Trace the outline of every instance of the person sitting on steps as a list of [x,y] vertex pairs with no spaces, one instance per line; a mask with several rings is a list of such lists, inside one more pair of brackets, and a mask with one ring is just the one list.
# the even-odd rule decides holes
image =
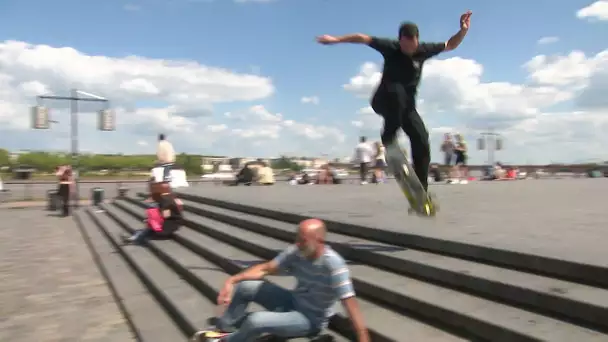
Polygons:
[[150,205],[146,211],[147,217],[145,221],[146,227],[137,231],[130,237],[123,236],[123,242],[128,243],[141,244],[146,240],[153,237],[160,238],[167,238],[171,237],[173,233],[179,229],[182,223],[183,213],[183,204],[171,191],[168,183],[154,183],[150,182],[150,189],[151,196],[147,201]]
[[[329,318],[333,315],[332,307],[337,300],[341,301],[353,324],[355,333],[358,342],[369,342],[370,338],[358,304],[345,260],[325,243],[326,230],[325,223],[318,219],[308,219],[300,222],[296,242],[287,248],[272,260],[252,267],[227,279],[218,295],[218,304],[226,310],[217,320],[215,328],[196,332],[191,341],[218,342],[238,342],[253,341],[264,333],[280,338],[310,337],[318,335],[327,325]],[[298,281],[297,288],[291,291],[269,282],[262,280],[267,276],[288,270]],[[250,313],[245,311],[249,302],[255,302],[269,310]]]

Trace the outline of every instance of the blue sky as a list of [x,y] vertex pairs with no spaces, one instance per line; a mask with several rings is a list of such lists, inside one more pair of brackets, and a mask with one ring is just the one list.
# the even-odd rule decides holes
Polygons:
[[[43,44],[55,47],[71,47],[83,54],[123,58],[132,54],[152,59],[196,61],[202,65],[226,69],[239,74],[253,73],[270,79],[275,91],[269,96],[248,101],[214,102],[212,124],[225,124],[230,128],[232,124],[221,113],[238,111],[250,106],[261,105],[272,113],[281,112],[286,119],[304,123],[328,125],[342,131],[347,139],[335,153],[345,155],[359,133],[373,134],[377,129],[357,128],[351,124],[358,110],[367,106],[367,98],[355,96],[343,88],[365,62],[382,63],[381,56],[371,49],[360,46],[319,46],[313,40],[319,34],[342,34],[356,32],[392,37],[401,21],[414,20],[420,27],[422,41],[444,41],[457,31],[459,15],[468,9],[473,10],[472,27],[464,43],[456,51],[443,55],[439,59],[457,57],[474,61],[484,67],[480,82],[506,82],[519,85],[529,81],[529,72],[521,66],[536,55],[566,56],[573,50],[581,50],[589,57],[607,49],[608,22],[583,20],[575,13],[593,2],[580,0],[558,1],[543,0],[502,2],[470,0],[453,2],[443,0],[421,1],[388,0],[366,1],[309,0],[305,1],[288,0],[236,2],[229,0],[199,0],[83,1],[5,0],[0,3],[0,41],[14,40],[36,45]],[[475,136],[475,125],[459,119],[452,111],[445,109],[429,118],[429,128],[448,126],[471,132],[471,139]],[[172,103],[142,97],[133,105],[162,108]],[[570,100],[546,106],[547,110],[576,111]],[[318,105],[303,104],[300,100],[303,96],[316,96],[321,100]],[[237,153],[232,150],[222,151],[221,144],[213,143],[203,148],[210,152],[215,149],[220,153]],[[267,154],[280,153],[275,142],[260,150]],[[541,37],[558,37],[559,41],[549,44],[537,44]],[[178,141],[184,151],[196,152],[186,141]],[[525,158],[540,160],[543,154],[534,152]],[[255,148],[244,153],[256,153]]]

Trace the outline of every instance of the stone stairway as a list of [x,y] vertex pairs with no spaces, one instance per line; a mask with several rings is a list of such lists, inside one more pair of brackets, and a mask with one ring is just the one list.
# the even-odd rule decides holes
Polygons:
[[[348,261],[358,298],[373,341],[569,341],[608,341],[608,269],[566,261],[407,234],[403,234],[336,222],[328,222],[328,243]],[[77,218],[86,231],[115,291],[122,300],[122,305],[141,341],[161,342],[184,340],[196,330],[207,326],[207,319],[214,315],[217,293],[228,276],[252,265],[272,258],[294,240],[297,222],[305,217],[187,194],[179,194],[184,203],[186,221],[173,240],[151,240],[147,248],[120,245],[119,235],[130,233],[142,227],[145,206],[137,197],[124,197],[96,208],[92,207],[77,213]],[[347,314],[339,310],[330,323],[328,334],[338,341],[354,340]],[[273,276],[269,280],[287,288],[293,287],[294,279],[283,276]]]

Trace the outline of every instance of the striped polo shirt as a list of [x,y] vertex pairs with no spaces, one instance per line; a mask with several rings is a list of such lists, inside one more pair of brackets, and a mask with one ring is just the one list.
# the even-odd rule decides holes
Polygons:
[[295,302],[296,310],[304,314],[310,319],[312,324],[318,327],[326,327],[328,320],[334,313],[333,306],[339,300],[355,296],[354,289],[350,277],[350,273],[343,258],[328,246],[325,246],[324,254],[316,260],[310,260],[302,256],[296,245],[291,245],[282,252],[274,259],[281,271],[287,271],[297,279],[297,286],[293,291]]

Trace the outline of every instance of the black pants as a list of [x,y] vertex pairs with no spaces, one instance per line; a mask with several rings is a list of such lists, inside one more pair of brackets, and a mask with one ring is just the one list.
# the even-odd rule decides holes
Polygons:
[[366,181],[368,172],[368,163],[360,163],[359,167],[360,177],[361,182]]
[[68,184],[59,184],[58,194],[60,199],[61,199],[62,205],[62,215],[67,216],[69,215],[70,201],[70,185]]
[[402,86],[397,85],[392,87],[381,86],[375,95],[372,102],[372,106],[375,112],[382,116],[384,120],[384,127],[381,137],[382,143],[386,146],[396,142],[397,132],[401,128],[410,140],[412,161],[415,172],[425,190],[428,189],[428,177],[430,161],[430,151],[429,134],[422,119],[416,109],[415,104],[414,92],[411,89],[407,90]]

